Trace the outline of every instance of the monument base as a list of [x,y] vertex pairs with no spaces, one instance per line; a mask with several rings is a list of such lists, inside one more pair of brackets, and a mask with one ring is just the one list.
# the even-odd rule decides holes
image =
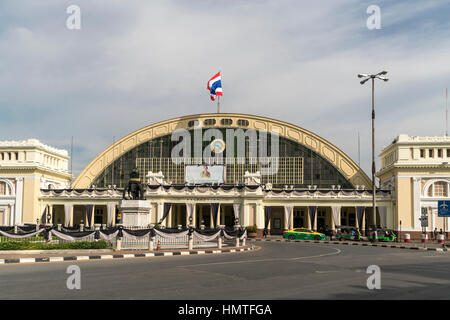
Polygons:
[[149,202],[145,200],[122,200],[120,204],[120,210],[122,214],[122,225],[125,227],[135,226],[146,227],[150,224],[150,212],[151,206]]

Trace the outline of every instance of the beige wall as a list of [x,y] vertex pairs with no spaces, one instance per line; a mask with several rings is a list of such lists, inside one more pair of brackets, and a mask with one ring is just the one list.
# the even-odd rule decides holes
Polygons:
[[41,217],[42,213],[40,210],[38,198],[39,198],[40,188],[40,183],[39,179],[26,177],[24,180],[23,203],[23,214],[22,219],[24,223],[36,223],[36,219]]
[[403,178],[399,177],[396,182],[395,192],[397,196],[396,199],[396,218],[394,221],[397,226],[400,220],[402,221],[402,228],[414,228],[413,218],[414,220],[413,203],[413,199],[412,178]]

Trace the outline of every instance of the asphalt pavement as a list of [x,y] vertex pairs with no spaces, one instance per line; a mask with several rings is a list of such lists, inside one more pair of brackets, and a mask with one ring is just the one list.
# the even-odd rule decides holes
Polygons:
[[[215,299],[407,299],[447,299],[450,286],[450,254],[445,252],[405,250],[387,248],[308,243],[257,242],[261,248],[255,251],[214,255],[177,256],[94,261],[78,261],[54,263],[7,265],[0,266],[0,299],[175,299],[179,300],[194,299],[204,300]],[[381,289],[368,290],[367,285],[367,267],[375,264],[381,268]],[[72,265],[79,266],[81,273],[81,289],[68,289],[66,283],[69,276],[66,269]]]

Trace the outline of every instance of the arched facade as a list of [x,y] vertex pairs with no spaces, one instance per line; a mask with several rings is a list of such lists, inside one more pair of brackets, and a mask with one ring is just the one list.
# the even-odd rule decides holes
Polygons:
[[[281,184],[293,184],[298,185],[319,184],[319,188],[334,185],[340,185],[344,188],[354,188],[359,185],[371,186],[371,181],[355,162],[338,148],[326,140],[300,127],[281,121],[253,115],[219,113],[221,114],[208,114],[194,115],[171,119],[153,124],[129,134],[108,147],[90,163],[85,168],[72,185],[76,189],[83,189],[95,184],[108,183],[120,185],[124,179],[128,179],[127,172],[123,172],[120,182],[114,179],[101,181],[101,177],[108,171],[114,171],[111,167],[113,163],[117,174],[117,161],[126,157],[132,157],[130,164],[138,157],[146,158],[147,154],[144,150],[146,145],[157,145],[152,149],[154,157],[155,147],[162,157],[169,152],[170,146],[165,152],[163,147],[158,150],[158,142],[170,139],[172,132],[178,129],[183,129],[192,131],[197,128],[207,129],[214,128],[221,130],[229,128],[246,130],[251,129],[270,133],[277,132],[280,138],[280,155],[290,157],[297,154],[303,158],[301,183],[286,183],[282,180]],[[331,178],[321,183],[322,172],[316,173],[317,169],[329,173]],[[308,162],[312,164],[309,168]],[[307,179],[308,173],[311,177]]]
[[422,195],[423,197],[442,198],[448,198],[449,196],[449,189],[450,179],[440,178],[436,179],[431,179],[427,181],[423,188]]

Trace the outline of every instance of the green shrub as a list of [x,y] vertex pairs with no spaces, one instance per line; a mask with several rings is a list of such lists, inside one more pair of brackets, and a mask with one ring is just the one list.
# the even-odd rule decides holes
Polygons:
[[0,242],[0,250],[41,250],[76,249],[105,249],[112,248],[111,244],[103,240],[95,242],[82,241],[78,242],[54,243],[33,243],[27,240],[21,241],[14,241]]
[[255,224],[254,226],[250,226],[246,227],[248,233],[256,233],[257,231],[257,227]]

